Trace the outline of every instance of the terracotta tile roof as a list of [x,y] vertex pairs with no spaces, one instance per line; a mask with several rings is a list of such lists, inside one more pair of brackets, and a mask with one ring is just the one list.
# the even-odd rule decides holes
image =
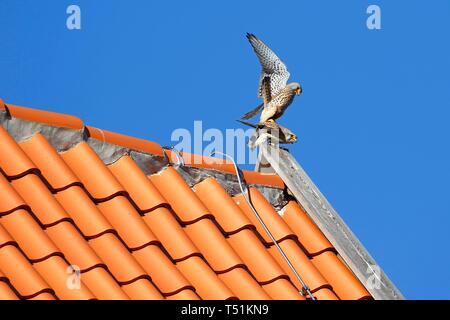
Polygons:
[[[177,160],[173,151],[164,149],[156,143],[86,126],[76,117],[5,104],[0,100],[0,227],[0,299],[284,299],[305,300],[299,293],[300,284],[254,216],[243,196],[229,185],[236,176],[231,162],[221,163],[218,159],[182,154],[186,169],[174,166]],[[299,273],[317,299],[370,299],[369,293],[342,261],[330,243],[297,202],[286,195],[284,183],[278,176],[246,171],[243,175],[250,186],[251,201]],[[79,289],[71,289],[67,282],[70,265],[75,265],[81,273]],[[57,128],[79,133],[79,140],[75,143],[54,136]],[[278,192],[283,201],[275,203],[264,191]],[[19,122],[27,128],[23,136],[14,128]],[[105,148],[113,148],[105,153],[99,152]],[[76,135],[66,135],[69,140]]]

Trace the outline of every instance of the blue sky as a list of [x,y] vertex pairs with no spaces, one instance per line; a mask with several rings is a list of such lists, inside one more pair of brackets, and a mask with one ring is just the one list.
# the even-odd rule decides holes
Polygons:
[[[449,40],[450,2],[446,0],[422,1],[343,0],[339,1],[152,1],[98,0],[46,1],[2,0],[0,4],[0,97],[10,103],[77,115],[90,125],[171,145],[171,132],[177,128],[193,129],[193,120],[203,120],[203,128],[237,128],[236,118],[259,102],[256,96],[259,65],[245,38],[245,32],[253,32],[271,46],[289,67],[293,79],[302,83],[303,91],[279,122],[297,132],[300,141],[289,149],[403,294],[410,299],[450,298],[450,194],[450,125],[450,44]],[[82,29],[69,31],[66,27],[66,8],[71,4],[80,5]],[[381,30],[368,30],[366,9],[372,3],[381,7]]]

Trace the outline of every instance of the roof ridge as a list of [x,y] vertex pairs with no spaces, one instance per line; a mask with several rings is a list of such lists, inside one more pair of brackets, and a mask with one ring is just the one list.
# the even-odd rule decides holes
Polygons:
[[84,125],[83,121],[79,118],[75,116],[71,115],[38,109],[31,108],[9,104],[7,104],[2,101],[0,103],[0,108],[5,109],[10,117],[18,118],[24,120],[31,122],[36,122],[54,126],[68,128],[78,130],[82,129]]
[[[0,117],[0,123],[13,120],[24,121],[35,125],[28,124],[27,130],[23,130],[24,123],[20,124],[20,130],[12,128],[7,125],[5,129],[9,132],[14,131],[13,135],[16,140],[21,141],[29,138],[39,131],[45,136],[58,151],[65,151],[85,140],[98,154],[105,163],[113,163],[127,153],[137,152],[133,158],[138,158],[145,163],[140,168],[147,174],[153,174],[168,165],[175,165],[177,161],[172,150],[162,146],[156,142],[102,129],[87,125],[78,117],[71,115],[10,104],[6,104],[0,97],[0,108],[5,110],[7,114],[6,120]],[[179,152],[187,167],[218,171],[218,172],[236,175],[233,163],[229,160],[184,152]],[[276,174],[270,174],[247,170],[243,170],[244,176],[248,184],[274,187],[280,189],[284,189],[284,181]],[[149,168],[148,154],[153,161],[155,156],[160,157],[160,164],[155,168]],[[59,138],[51,139],[59,130],[63,131],[64,144],[62,146]],[[43,131],[41,125],[53,128]],[[66,134],[72,132],[73,136],[68,139]]]

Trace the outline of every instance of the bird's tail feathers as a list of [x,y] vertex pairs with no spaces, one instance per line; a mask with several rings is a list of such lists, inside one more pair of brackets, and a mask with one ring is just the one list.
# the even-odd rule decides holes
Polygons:
[[245,121],[239,120],[235,120],[242,124],[246,125],[253,128],[258,128],[258,124],[253,124]]
[[240,118],[243,120],[247,120],[254,117],[254,116],[264,108],[264,102],[257,106],[257,107],[250,111],[245,114]]

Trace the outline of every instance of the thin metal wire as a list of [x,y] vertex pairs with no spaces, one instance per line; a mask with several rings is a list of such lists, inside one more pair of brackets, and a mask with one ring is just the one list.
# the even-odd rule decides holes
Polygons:
[[103,130],[98,128],[97,129],[101,132],[102,138],[102,142],[101,151],[99,152],[103,152],[105,146],[106,140],[106,138]]
[[163,147],[163,151],[165,149],[169,149],[174,152],[177,158],[177,164],[176,162],[175,166],[185,166],[184,158],[181,156],[179,150],[172,146],[168,146],[170,147]]
[[303,296],[309,295],[312,300],[316,300],[306,283],[303,280],[287,256],[277,242],[275,238],[270,231],[263,220],[258,213],[251,202],[249,196],[248,187],[243,181],[243,177],[241,171],[232,157],[227,154],[217,151],[213,151],[210,156],[217,154],[221,155],[231,160],[235,168],[239,185],[242,193],[247,203],[252,210],[255,215],[260,223],[263,227],[265,231],[269,236],[282,256],[302,286],[300,293]]

